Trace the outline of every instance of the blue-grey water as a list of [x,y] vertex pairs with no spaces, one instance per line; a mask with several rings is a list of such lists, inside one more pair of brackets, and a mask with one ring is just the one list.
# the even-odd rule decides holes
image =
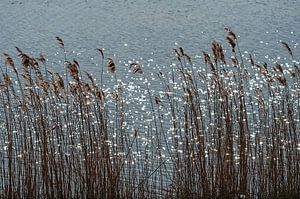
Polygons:
[[[226,35],[223,27],[229,27],[239,35],[239,42],[242,52],[246,57],[248,52],[254,55],[255,60],[265,61],[269,63],[291,63],[291,59],[286,50],[281,46],[280,41],[284,41],[288,43],[293,51],[296,62],[299,61],[300,49],[298,44],[300,36],[300,17],[299,13],[300,1],[296,0],[277,1],[269,0],[199,0],[195,1],[169,0],[119,0],[113,1],[101,0],[0,0],[0,53],[8,53],[17,59],[15,45],[32,56],[38,56],[41,52],[48,60],[49,70],[64,70],[63,60],[64,56],[55,38],[57,36],[61,37],[65,43],[68,59],[77,59],[81,65],[81,69],[93,73],[94,77],[99,80],[101,72],[101,60],[96,48],[103,48],[105,56],[113,58],[117,66],[117,76],[118,82],[124,84],[124,90],[129,100],[129,120],[133,122],[128,128],[132,128],[139,123],[142,130],[147,120],[151,118],[151,114],[141,114],[150,109],[148,95],[145,88],[145,79],[134,76],[128,68],[128,61],[139,61],[150,85],[149,86],[154,96],[164,89],[159,88],[159,81],[155,73],[159,71],[169,73],[171,64],[177,62],[171,48],[182,46],[191,56],[198,68],[203,63],[201,55],[203,50],[210,51],[211,41],[215,39],[222,42],[225,50],[229,48],[225,39]],[[109,95],[114,89],[115,82],[110,73],[104,73],[105,92]]]
[[[209,50],[211,40],[216,39],[223,41],[226,34],[223,28],[228,26],[241,36],[240,43],[243,49],[263,57],[267,54],[271,54],[282,50],[276,42],[283,40],[290,44],[293,48],[298,46],[298,41],[300,34],[300,18],[299,14],[300,0],[277,1],[269,0],[199,0],[195,1],[169,0],[120,0],[114,1],[96,0],[0,0],[0,53],[6,52],[13,53],[15,45],[29,53],[37,54],[42,53],[51,60],[58,49],[55,36],[63,37],[68,50],[80,53],[79,59],[83,61],[87,58],[95,56],[95,48],[100,47],[105,49],[107,55],[111,56],[115,55],[117,60],[137,59],[141,57],[160,62],[166,62],[172,48],[177,44],[184,47],[193,55],[200,54],[202,50]],[[295,54],[299,55],[299,50],[294,48]]]
[[[239,43],[243,54],[252,53],[256,59],[270,63],[278,62],[287,63],[292,61],[286,50],[281,46],[280,41],[287,42],[293,51],[295,62],[299,61],[300,17],[299,13],[300,5],[299,0],[195,0],[118,0],[112,1],[101,0],[0,0],[0,54],[7,53],[16,57],[15,45],[32,56],[38,56],[41,52],[47,58],[50,70],[64,70],[63,60],[64,56],[55,38],[57,36],[61,37],[65,43],[68,59],[76,58],[80,62],[81,69],[93,73],[96,79],[100,79],[101,67],[101,60],[95,48],[104,48],[105,57],[112,57],[116,63],[118,81],[124,84],[126,93],[130,99],[129,121],[128,130],[140,123],[140,129],[144,131],[147,122],[151,123],[152,115],[145,112],[150,106],[145,106],[145,102],[149,102],[146,90],[140,88],[144,86],[145,79],[133,76],[128,68],[128,61],[139,61],[150,83],[150,88],[154,94],[159,93],[159,83],[155,71],[169,72],[169,66],[176,61],[172,52],[172,48],[182,46],[192,57],[195,63],[202,63],[202,50],[210,51],[211,41],[215,39],[222,42],[225,49],[230,49],[225,40],[226,34],[223,27],[228,27],[239,35]],[[114,81],[109,73],[105,73],[106,93],[112,92]],[[165,118],[170,117],[167,109]],[[134,84],[131,80],[137,80]],[[0,143],[3,149],[4,143]],[[2,60],[0,67],[4,64]]]
[[[255,60],[270,62],[288,63],[299,61],[300,50],[298,45],[300,33],[300,17],[299,13],[300,1],[296,0],[277,1],[269,0],[252,1],[248,0],[199,0],[195,1],[169,0],[119,0],[115,1],[95,0],[0,0],[0,53],[10,53],[15,59],[17,54],[15,49],[16,45],[25,52],[33,56],[38,56],[41,52],[48,60],[49,70],[64,70],[63,60],[64,56],[55,38],[57,36],[61,37],[65,43],[68,59],[76,58],[81,65],[81,69],[92,73],[96,79],[100,80],[101,68],[101,60],[96,48],[103,48],[105,56],[113,58],[117,66],[117,76],[118,82],[124,85],[125,92],[130,100],[129,105],[132,109],[129,110],[130,118],[143,126],[147,118],[151,118],[151,113],[145,116],[140,114],[151,107],[144,104],[149,101],[147,93],[144,87],[145,80],[140,77],[134,77],[128,67],[128,61],[139,61],[150,85],[153,95],[159,94],[159,81],[155,73],[159,71],[169,73],[171,64],[176,62],[171,48],[182,46],[191,56],[198,68],[202,61],[202,50],[210,51],[211,41],[215,39],[222,42],[225,50],[229,48],[225,40],[226,34],[223,27],[229,27],[239,35],[239,42],[242,53],[247,56],[248,52],[254,55]],[[105,90],[108,94],[113,91],[114,80],[109,73],[104,73]],[[293,52],[295,60],[291,60],[286,50],[281,46],[280,41],[288,42]]]
[[[132,81],[130,72],[125,64],[132,60],[139,61],[152,84],[157,84],[155,72],[159,70],[168,72],[169,65],[176,60],[172,52],[172,48],[180,46],[184,47],[198,65],[202,62],[202,50],[210,51],[211,41],[215,39],[222,42],[225,49],[229,47],[225,40],[226,34],[223,27],[228,27],[235,31],[240,37],[239,42],[242,52],[248,57],[247,52],[254,54],[255,60],[270,62],[278,62],[283,63],[291,61],[286,50],[281,47],[280,41],[286,41],[291,47],[295,58],[299,58],[300,52],[298,44],[300,36],[300,17],[299,12],[300,0],[277,1],[267,0],[254,1],[246,0],[199,0],[195,1],[169,0],[120,0],[116,1],[98,0],[1,0],[0,5],[0,53],[8,53],[16,56],[15,45],[32,56],[36,56],[42,53],[48,60],[48,66],[53,70],[63,70],[63,53],[54,37],[58,36],[63,39],[68,53],[68,59],[76,58],[81,65],[81,69],[93,73],[96,79],[100,78],[101,67],[99,53],[94,49],[104,48],[105,57],[112,57],[117,65],[117,77],[127,84]],[[107,85],[112,79],[110,75],[105,75]]]
[[[201,56],[203,50],[210,51],[211,42],[215,39],[222,42],[225,49],[229,47],[225,40],[226,34],[223,27],[228,27],[235,31],[240,37],[239,42],[242,52],[248,52],[254,55],[256,60],[271,62],[288,62],[290,58],[279,42],[284,41],[290,45],[296,58],[300,55],[298,43],[300,34],[300,17],[299,12],[300,0],[277,1],[267,0],[254,1],[246,0],[199,0],[195,1],[169,0],[120,0],[116,1],[96,0],[1,0],[0,5],[0,53],[8,53],[16,57],[15,45],[32,56],[38,56],[41,52],[48,60],[48,65],[52,70],[63,69],[63,53],[54,37],[59,36],[64,40],[69,59],[76,58],[81,65],[81,69],[93,73],[96,79],[100,79],[100,57],[95,48],[104,48],[105,57],[112,57],[117,65],[118,77],[123,82],[131,82],[130,72],[125,64],[132,60],[139,61],[148,77],[152,78],[152,84],[156,84],[157,80],[153,74],[159,70],[164,71],[168,70],[169,65],[175,61],[172,48],[182,46],[191,56],[196,64],[203,63]],[[111,80],[111,75],[105,77],[107,85]]]

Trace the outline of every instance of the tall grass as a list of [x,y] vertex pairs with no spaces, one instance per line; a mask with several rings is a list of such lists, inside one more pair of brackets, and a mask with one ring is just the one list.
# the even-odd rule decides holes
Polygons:
[[[147,111],[143,129],[139,129],[130,118],[130,98],[118,80],[118,68],[111,57],[107,59],[102,49],[98,49],[101,66],[101,79],[98,83],[91,73],[81,70],[78,60],[68,60],[63,39],[56,37],[64,53],[65,74],[50,71],[44,56],[32,57],[16,47],[19,56],[20,64],[16,64],[10,55],[4,54],[5,61],[1,69],[2,76],[0,80],[1,110],[0,124],[1,134],[0,194],[2,198],[154,198],[158,197],[179,198],[297,198],[300,194],[300,135],[299,131],[300,109],[300,68],[294,62],[286,64],[277,63],[272,66],[254,61],[250,54],[248,59],[242,56],[237,37],[231,30],[226,29],[230,51],[225,52],[219,42],[213,40],[211,52],[203,52],[204,63],[199,65],[194,63],[190,55],[183,48],[173,49],[177,62],[170,67],[170,71],[158,71],[157,76],[164,89],[164,93],[156,93],[149,82],[150,77],[138,63],[131,63],[129,69],[145,83],[140,85],[145,88]],[[112,92],[103,92],[105,61],[107,68],[115,85]],[[292,58],[293,54],[287,43],[281,43]]]

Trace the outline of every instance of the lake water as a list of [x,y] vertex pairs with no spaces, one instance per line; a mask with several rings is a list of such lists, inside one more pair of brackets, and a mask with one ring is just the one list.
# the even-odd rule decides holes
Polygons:
[[[95,78],[99,80],[101,72],[101,60],[96,48],[104,48],[104,56],[113,58],[117,66],[117,80],[125,86],[124,92],[130,100],[129,105],[129,119],[128,132],[134,127],[139,127],[143,132],[147,122],[151,123],[152,116],[149,103],[149,96],[143,83],[144,79],[140,77],[133,77],[132,73],[128,68],[129,61],[139,61],[150,84],[151,93],[157,95],[161,89],[156,74],[159,70],[163,72],[169,72],[171,64],[176,62],[172,48],[182,46],[189,53],[199,69],[199,63],[203,63],[201,55],[203,50],[210,51],[211,42],[215,39],[222,42],[225,50],[230,48],[225,41],[226,33],[223,27],[228,27],[239,35],[239,43],[243,54],[247,56],[248,52],[254,55],[254,59],[272,63],[276,62],[283,63],[299,62],[300,48],[298,44],[300,36],[300,0],[275,1],[271,0],[156,0],[117,0],[113,1],[103,0],[0,0],[0,54],[7,53],[17,58],[15,45],[32,56],[38,56],[41,52],[48,60],[48,65],[51,71],[56,70],[64,71],[63,53],[54,37],[60,36],[64,41],[67,52],[68,59],[76,58],[80,63],[81,69],[93,73]],[[110,94],[114,89],[115,82],[110,73],[105,73],[105,91]],[[286,50],[281,46],[280,41],[288,42],[293,52],[295,61],[291,59]],[[162,106],[165,121],[171,121],[170,110]],[[1,148],[5,146],[5,142],[0,142]],[[169,142],[165,139],[163,144]],[[0,68],[4,63],[0,62]],[[115,113],[113,108],[111,113]]]
[[[300,31],[300,17],[299,12],[300,4],[298,0],[277,1],[267,0],[193,0],[186,1],[178,0],[141,0],[137,1],[131,0],[102,1],[94,0],[1,0],[0,5],[0,53],[5,52],[13,54],[16,45],[28,53],[36,54],[43,53],[51,61],[59,49],[54,36],[59,36],[64,39],[67,49],[82,62],[87,63],[89,58],[96,56],[95,48],[99,47],[104,48],[107,56],[113,57],[117,60],[143,59],[153,59],[155,63],[169,64],[166,60],[170,58],[171,49],[177,45],[185,47],[193,56],[201,54],[202,50],[209,50],[211,41],[215,38],[223,42],[226,34],[223,28],[228,26],[241,36],[240,43],[243,49],[262,57],[268,54],[274,55],[283,51],[276,42],[283,40],[290,44],[293,48],[298,46]],[[294,54],[299,56],[299,48],[296,48]],[[85,66],[92,70],[98,68],[91,66]]]
[[[104,48],[105,57],[112,57],[117,65],[117,77],[125,86],[125,91],[131,101],[131,114],[136,116],[134,120],[143,126],[145,118],[138,116],[150,107],[144,106],[148,100],[147,93],[139,77],[134,77],[128,67],[128,61],[139,61],[151,85],[152,93],[156,95],[159,91],[158,81],[155,73],[159,70],[169,72],[169,66],[176,61],[171,48],[182,46],[191,56],[196,64],[196,67],[203,66],[202,51],[209,51],[212,40],[216,39],[222,42],[225,50],[229,48],[225,40],[226,34],[223,27],[229,27],[240,36],[239,41],[242,51],[247,56],[247,52],[253,54],[256,60],[265,61],[271,63],[275,62],[286,63],[292,61],[286,50],[281,47],[280,41],[285,41],[291,46],[295,59],[299,58],[300,52],[298,44],[300,36],[300,17],[299,12],[300,4],[298,0],[279,1],[265,0],[256,1],[240,0],[203,0],[193,1],[171,0],[141,0],[137,1],[129,0],[108,1],[88,0],[1,0],[0,5],[0,53],[8,53],[16,57],[15,45],[32,56],[38,56],[41,52],[48,60],[48,67],[52,70],[64,70],[63,61],[63,54],[55,38],[57,35],[63,39],[68,53],[68,59],[76,58],[81,65],[81,69],[93,73],[94,77],[99,80],[101,72],[101,63],[99,53],[94,49]],[[105,88],[108,93],[112,92],[115,83],[110,74],[105,74]]]

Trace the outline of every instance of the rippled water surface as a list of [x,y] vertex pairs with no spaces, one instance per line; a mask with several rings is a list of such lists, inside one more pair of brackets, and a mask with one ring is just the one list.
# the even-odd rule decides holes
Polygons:
[[[43,52],[50,60],[58,49],[54,37],[59,36],[64,39],[68,49],[81,53],[79,57],[84,60],[95,55],[94,49],[102,46],[111,57],[114,53],[118,60],[137,58],[153,59],[158,62],[164,61],[169,58],[170,50],[177,44],[186,48],[194,55],[198,54],[203,50],[208,50],[211,40],[216,38],[222,41],[225,36],[224,26],[230,27],[241,36],[241,46],[246,50],[252,50],[258,54],[272,53],[278,49],[276,42],[283,40],[294,46],[298,42],[300,26],[300,18],[299,14],[300,2],[296,0],[280,1],[262,0],[258,1],[238,0],[206,0],[192,1],[172,0],[156,1],[142,0],[137,1],[129,0],[108,1],[88,0],[1,0],[0,5],[0,53],[14,51],[14,46],[17,46],[28,52],[38,53]],[[299,53],[299,49],[295,53]]]
[[[160,91],[157,86],[159,81],[155,73],[159,70],[163,72],[170,72],[169,66],[176,61],[172,52],[172,48],[180,46],[184,47],[198,65],[195,67],[201,67],[202,59],[202,50],[210,51],[211,40],[217,39],[222,42],[225,50],[229,48],[225,40],[226,34],[223,27],[230,27],[240,36],[239,40],[243,54],[248,52],[254,55],[255,59],[273,63],[277,61],[282,63],[291,61],[287,53],[281,46],[280,41],[289,43],[296,58],[299,57],[300,51],[297,43],[300,35],[300,17],[298,13],[300,2],[296,0],[280,1],[212,0],[189,1],[169,0],[162,1],[158,0],[153,1],[145,0],[136,1],[130,0],[107,1],[89,0],[27,0],[3,0],[0,4],[0,53],[6,52],[16,57],[15,46],[17,46],[30,55],[36,56],[42,53],[48,60],[48,64],[51,70],[63,70],[63,53],[54,37],[58,36],[63,38],[68,54],[68,59],[76,58],[81,65],[81,69],[93,73],[95,78],[99,80],[101,71],[101,61],[96,48],[104,48],[105,56],[113,58],[117,66],[117,78],[125,85],[128,96],[132,101],[132,106],[136,106],[143,111],[145,107],[140,105],[146,101],[146,92],[143,88],[142,78],[132,77],[131,72],[128,68],[128,61],[139,61],[151,85],[150,89],[158,89],[152,93]],[[105,74],[105,86],[109,91],[115,83],[110,74]]]
[[[240,45],[243,52],[247,51],[254,55],[255,59],[272,63],[276,61],[287,62],[279,59],[290,59],[286,51],[281,47],[280,40],[289,43],[294,53],[295,57],[299,57],[300,52],[297,44],[300,34],[300,17],[298,13],[300,2],[296,0],[282,1],[273,1],[269,0],[257,1],[235,0],[214,0],[186,1],[172,0],[156,1],[142,0],[138,1],[128,0],[109,1],[87,0],[18,0],[1,0],[0,5],[0,54],[6,52],[16,57],[15,46],[17,46],[30,55],[36,56],[42,53],[48,60],[48,64],[51,70],[63,70],[63,54],[55,39],[56,35],[63,38],[68,54],[68,59],[76,58],[80,63],[81,69],[93,73],[96,79],[100,79],[101,63],[99,55],[95,49],[104,48],[105,56],[113,58],[117,66],[117,78],[126,85],[126,91],[132,102],[132,106],[136,105],[143,111],[145,107],[140,107],[145,101],[146,94],[144,90],[139,88],[144,85],[139,78],[133,78],[128,67],[128,61],[139,61],[151,85],[151,89],[157,89],[158,81],[155,74],[158,70],[169,72],[169,66],[176,61],[172,52],[173,47],[183,46],[192,57],[195,63],[202,63],[202,50],[210,51],[211,40],[216,39],[222,42],[225,50],[229,48],[225,40],[226,34],[224,27],[231,27],[240,37]],[[114,81],[110,74],[104,75],[106,88],[112,88]],[[137,79],[137,84],[130,84]]]
[[[127,164],[139,164],[136,168],[141,170],[141,159],[151,154],[158,165],[154,170],[162,165],[160,159],[175,152],[180,154],[184,151],[179,149],[183,142],[179,142],[179,148],[173,144],[179,137],[177,130],[183,135],[180,122],[182,118],[181,113],[186,105],[182,89],[186,86],[176,67],[177,61],[172,48],[183,47],[192,60],[194,65],[186,64],[194,74],[205,74],[209,81],[201,83],[201,78],[190,77],[199,81],[202,86],[196,89],[201,97],[200,105],[202,109],[204,121],[201,137],[206,136],[209,151],[217,151],[214,145],[214,139],[209,132],[213,132],[214,124],[210,119],[215,117],[210,111],[214,101],[221,103],[223,99],[206,97],[213,83],[211,69],[204,69],[202,51],[211,52],[211,42],[215,39],[221,42],[229,65],[231,52],[229,46],[225,40],[227,33],[223,27],[228,27],[237,33],[242,55],[247,57],[250,52],[257,63],[267,62],[271,69],[277,61],[282,65],[284,73],[288,75],[289,69],[296,71],[291,63],[299,65],[300,52],[299,47],[300,29],[299,0],[194,0],[117,0],[113,1],[101,0],[0,0],[0,54],[7,53],[17,60],[15,45],[31,56],[36,57],[41,53],[47,58],[47,66],[49,70],[64,73],[64,54],[55,37],[58,36],[64,40],[68,60],[77,59],[81,70],[90,72],[100,82],[102,62],[96,48],[103,48],[105,57],[113,59],[116,64],[116,75],[105,71],[103,90],[107,97],[110,132],[127,132],[123,135],[112,134],[106,141],[117,149],[117,136],[133,139],[129,144],[131,149],[136,139],[136,147],[133,151],[134,161]],[[247,104],[247,114],[254,116],[250,120],[249,140],[254,143],[257,135],[262,135],[261,146],[265,141],[262,132],[267,131],[262,128],[263,123],[257,122],[255,117],[260,119],[260,111]],[[267,76],[257,72],[244,82],[247,97],[262,88],[267,95]],[[299,87],[297,76],[291,72],[286,81],[291,81],[290,88],[290,106],[295,109],[294,120],[298,129],[300,115],[296,114],[299,107]],[[234,90],[236,85],[235,72],[240,69],[235,67],[228,68],[224,65],[225,76],[220,75],[228,85],[225,96],[233,89],[233,94],[244,90]],[[115,93],[119,91],[120,99],[124,98],[124,113],[126,121],[117,127],[118,107]],[[275,95],[266,99],[267,107],[269,102],[275,104],[283,99],[284,87],[277,84]],[[178,116],[172,115],[171,107],[162,105],[155,100],[160,95],[163,104],[169,104],[166,96],[173,95],[171,104],[178,108]],[[6,152],[9,145],[7,141],[10,134],[4,134],[0,144],[3,158],[7,156]],[[145,75],[133,74],[129,67],[132,62],[139,63]],[[282,48],[282,41],[288,43],[294,55],[293,59],[288,53],[287,49]],[[56,104],[61,114],[69,114],[62,104]],[[172,127],[172,118],[178,117],[179,127]],[[170,90],[163,88],[162,83],[172,85],[172,92],[163,92]],[[17,123],[15,136],[20,136],[17,130],[22,129]],[[15,150],[17,157],[22,157],[22,151]],[[5,133],[6,127],[2,121],[0,128]],[[74,108],[74,117],[82,115]],[[65,146],[66,151],[71,150],[75,145]],[[0,120],[7,116],[0,110]],[[128,136],[132,130],[136,130],[135,136]],[[277,71],[274,79],[282,78]],[[193,137],[195,144],[199,144],[198,138]],[[81,145],[76,143],[77,150],[81,151]],[[51,115],[46,115],[51,123],[53,119]],[[173,165],[166,167],[166,171],[171,170]],[[246,70],[252,70],[248,63]],[[8,105],[2,103],[2,110]],[[287,125],[290,121],[282,118]],[[158,78],[159,70],[163,75]],[[7,167],[4,160],[2,167]],[[255,161],[256,155],[250,157]],[[240,158],[237,152],[236,161]],[[0,67],[5,64],[1,60]],[[61,128],[66,131],[66,125]],[[130,153],[125,150],[122,154]],[[239,142],[236,135],[235,142]],[[154,108],[153,102],[157,102]]]

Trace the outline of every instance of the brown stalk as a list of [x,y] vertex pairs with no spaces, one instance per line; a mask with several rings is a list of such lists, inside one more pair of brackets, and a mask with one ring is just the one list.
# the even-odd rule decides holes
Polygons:
[[285,42],[281,42],[282,46],[286,49],[287,49],[288,52],[291,56],[293,59],[293,54],[291,49],[287,43]]
[[102,59],[104,59],[104,55],[103,50],[102,48],[98,48],[96,49],[100,52]]

